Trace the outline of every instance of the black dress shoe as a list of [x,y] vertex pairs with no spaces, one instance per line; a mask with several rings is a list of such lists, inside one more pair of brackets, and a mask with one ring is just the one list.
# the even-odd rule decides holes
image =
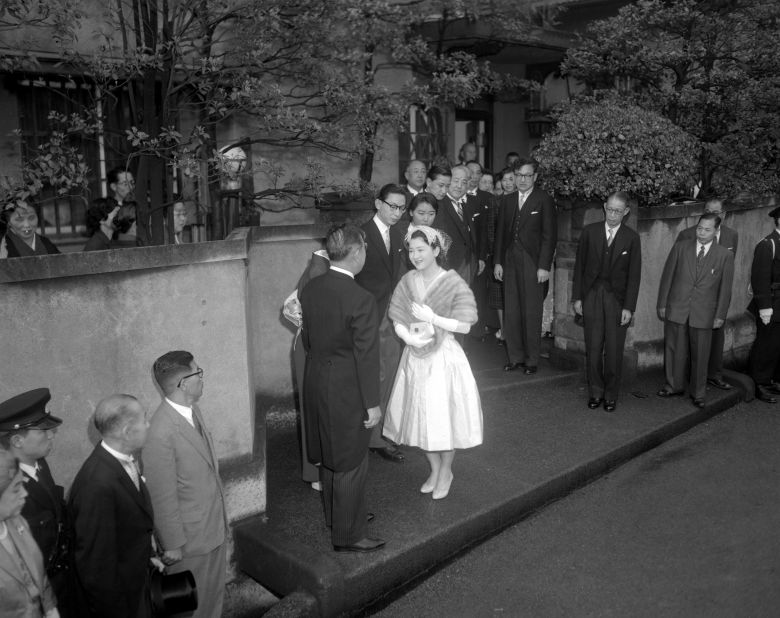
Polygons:
[[705,406],[705,400],[702,398],[693,398],[692,401],[693,401],[693,405],[697,407],[698,408],[704,408]]
[[591,397],[588,401],[587,405],[589,409],[595,409],[599,407],[603,403],[603,399],[601,398],[597,398]]
[[349,552],[366,553],[376,551],[385,545],[385,541],[381,539],[367,537],[351,545],[334,545],[333,548],[335,552]]
[[663,388],[657,392],[657,396],[665,398],[676,396],[681,396],[683,393],[679,391],[673,391]]
[[393,447],[387,446],[389,447],[375,448],[369,449],[372,451],[384,459],[385,459],[394,463],[403,463],[404,459],[404,454],[398,449]]
[[607,412],[614,412],[616,408],[616,401],[614,400],[605,400],[604,403],[604,410]]
[[731,384],[718,377],[713,378],[708,378],[707,383],[719,389],[724,390],[730,390],[733,388]]
[[766,390],[773,394],[776,394],[780,395],[780,385],[776,382],[772,382],[771,384],[764,387],[765,389]]
[[756,385],[755,395],[757,399],[766,403],[772,404],[777,403],[778,399],[773,396],[766,386],[760,385]]
[[539,367],[535,366],[525,366],[524,370],[524,374],[527,375],[531,375],[537,373]]
[[498,345],[502,347],[506,347],[506,340],[504,339],[498,339],[497,341]]
[[525,367],[525,363],[523,362],[519,362],[511,363],[512,362],[508,363],[504,366],[503,370],[507,372],[516,370],[520,368],[524,368]]

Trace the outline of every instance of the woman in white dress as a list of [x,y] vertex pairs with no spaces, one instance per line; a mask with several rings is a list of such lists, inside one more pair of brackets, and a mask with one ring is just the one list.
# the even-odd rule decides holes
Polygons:
[[410,226],[406,239],[410,260],[416,269],[405,274],[394,291],[389,307],[389,317],[393,320],[396,333],[406,343],[387,408],[383,434],[393,442],[419,447],[424,451],[431,468],[430,475],[420,489],[421,493],[431,493],[434,500],[447,497],[453,478],[452,465],[456,448],[469,448],[482,443],[483,431],[482,411],[478,390],[466,356],[452,333],[467,333],[477,320],[475,297],[466,283],[455,271],[443,269],[449,239],[442,232],[426,226]]

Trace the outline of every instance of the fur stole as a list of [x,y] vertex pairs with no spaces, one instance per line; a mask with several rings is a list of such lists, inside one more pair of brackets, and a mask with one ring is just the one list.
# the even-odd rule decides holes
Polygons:
[[[463,323],[474,324],[477,320],[477,308],[473,293],[464,280],[453,270],[445,271],[438,276],[426,291],[421,274],[415,270],[405,274],[396,287],[390,302],[388,311],[391,321],[403,323],[408,329],[412,323],[420,321],[412,315],[412,303],[426,304],[440,317],[453,318]],[[444,338],[449,332],[434,326],[435,333],[433,342],[421,348],[410,347],[411,353],[417,356],[425,356],[437,350]]]

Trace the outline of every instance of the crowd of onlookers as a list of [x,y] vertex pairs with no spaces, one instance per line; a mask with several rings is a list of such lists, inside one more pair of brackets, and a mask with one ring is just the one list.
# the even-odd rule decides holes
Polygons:
[[[87,239],[82,251],[91,251],[144,246],[149,243],[138,230],[137,223],[136,203],[133,195],[135,184],[133,173],[124,168],[118,167],[107,172],[106,181],[108,196],[94,199],[87,209],[85,223]],[[39,219],[33,199],[29,198],[13,200],[5,205],[0,213],[0,258],[20,257],[61,253],[56,245],[50,240],[39,233]],[[182,244],[184,228],[187,224],[187,210],[185,201],[178,196],[174,196],[171,207],[174,244]]]

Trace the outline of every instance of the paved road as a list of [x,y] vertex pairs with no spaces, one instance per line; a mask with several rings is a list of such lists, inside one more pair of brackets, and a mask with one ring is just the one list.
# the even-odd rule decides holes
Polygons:
[[384,617],[457,617],[461,616],[576,617],[780,617],[780,407],[757,403],[739,405],[629,463],[532,516],[453,561],[406,594],[373,614]]

